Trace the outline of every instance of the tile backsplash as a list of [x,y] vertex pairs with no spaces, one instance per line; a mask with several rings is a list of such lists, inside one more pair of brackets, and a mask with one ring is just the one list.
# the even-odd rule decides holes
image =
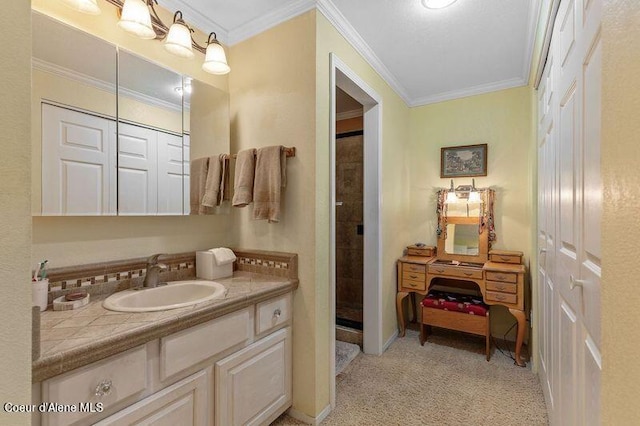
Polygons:
[[[146,258],[132,259],[48,269],[49,285],[48,301],[51,305],[54,299],[80,289],[93,295],[108,294],[118,291],[142,285],[146,271]],[[232,249],[237,256],[237,260],[234,264],[234,270],[245,271],[288,278],[297,280],[297,255],[292,253],[275,252],[258,250]],[[158,262],[166,265],[167,269],[160,273],[161,280],[170,281],[196,278],[196,260],[195,251],[186,253],[170,254],[161,256]]]

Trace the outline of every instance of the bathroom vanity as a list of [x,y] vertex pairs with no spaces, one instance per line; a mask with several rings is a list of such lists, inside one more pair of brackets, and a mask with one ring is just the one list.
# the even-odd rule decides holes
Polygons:
[[[182,308],[162,311],[137,313],[108,311],[101,306],[105,296],[94,297],[90,304],[77,311],[44,312],[42,318],[42,356],[33,363],[33,404],[54,403],[61,412],[33,413],[32,424],[45,426],[79,424],[112,425],[146,423],[173,425],[220,425],[269,424],[291,405],[292,395],[291,369],[292,361],[292,293],[298,283],[297,278],[253,272],[246,269],[267,271],[273,262],[265,261],[265,266],[251,264],[234,272],[233,277],[216,280],[229,290],[224,298]],[[294,257],[287,261],[293,270],[296,261]],[[55,340],[50,339],[63,336],[67,332],[73,335]]]

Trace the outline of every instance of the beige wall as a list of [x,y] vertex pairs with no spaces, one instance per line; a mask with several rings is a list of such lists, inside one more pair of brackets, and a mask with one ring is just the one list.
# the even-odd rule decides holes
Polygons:
[[[534,138],[532,123],[532,89],[525,86],[415,108],[411,108],[411,158],[409,163],[411,175],[411,200],[410,215],[412,234],[410,239],[437,246],[436,234],[437,222],[435,207],[435,192],[438,188],[450,186],[450,179],[440,179],[440,147],[488,143],[488,175],[484,177],[475,177],[477,187],[491,187],[496,191],[495,222],[497,240],[493,248],[523,251],[527,262],[531,251],[531,227],[535,225],[533,221],[532,188],[532,166],[534,159],[531,155],[531,148]],[[501,337],[514,320],[505,309],[499,309],[500,315],[492,315],[492,331],[495,336]],[[453,185],[471,184],[471,178],[456,178]]]
[[[412,154],[409,148],[409,109],[404,102],[342,36],[321,13],[317,13],[316,66],[316,207],[315,217],[316,223],[316,281],[318,285],[318,306],[322,313],[317,331],[320,344],[319,357],[324,365],[328,365],[329,326],[329,287],[324,283],[329,283],[329,272],[328,265],[330,236],[329,231],[330,212],[333,207],[329,205],[329,194],[330,160],[329,143],[330,67],[329,62],[330,52],[334,53],[382,98],[382,146],[380,154],[382,161],[381,211],[380,216],[382,232],[382,342],[387,343],[397,331],[395,302],[396,290],[396,261],[402,254],[405,247],[413,242],[413,237],[409,230],[409,158]],[[324,390],[320,397],[325,398]]]
[[[0,126],[2,130],[0,138],[0,168],[2,175],[0,194],[0,291],[3,296],[0,305],[0,378],[0,401],[21,404],[31,403],[31,327],[30,254],[31,231],[30,208],[30,71],[30,47],[31,43],[29,3],[20,1],[4,3],[0,21],[2,39],[5,44],[3,48],[3,59],[0,63],[0,91],[2,95],[0,106]],[[30,417],[26,415],[10,414],[0,408],[0,424],[29,424]]]
[[[316,181],[315,176],[315,12],[308,12],[230,48],[229,61],[234,68],[230,76],[231,112],[231,151],[235,153],[244,149],[275,145],[296,146],[296,157],[287,160],[287,186],[283,193],[280,223],[251,220],[252,206],[232,210],[237,246],[298,253],[300,286],[294,295],[293,348],[293,405],[296,410],[313,416],[323,408],[319,406],[326,402],[327,383],[320,384],[319,371],[326,371],[326,366],[318,362],[319,343],[318,338],[319,320],[318,293],[323,285],[316,282],[314,274],[317,263],[314,254],[316,233],[313,226]],[[319,397],[324,392],[324,399]]]
[[[230,225],[231,219],[229,215],[199,217],[139,217],[95,218],[65,217],[55,218],[33,217],[32,259],[46,258],[53,267],[145,256],[158,252],[173,253],[230,244]],[[184,60],[166,52],[160,42],[138,39],[117,28],[116,8],[103,0],[98,1],[103,11],[101,15],[93,16],[77,13],[58,2],[42,0],[32,0],[33,9],[102,38],[109,42],[183,74],[191,76],[228,92],[228,76],[212,76],[201,70],[202,54],[196,52],[194,59]],[[161,16],[168,23],[171,19],[170,14],[161,9]],[[200,32],[194,36],[201,41],[207,38]]]
[[640,390],[640,364],[638,360],[638,343],[640,339],[640,329],[637,322],[637,308],[640,303],[640,293],[638,289],[640,246],[640,230],[638,215],[640,208],[640,173],[637,168],[640,162],[640,67],[640,3],[636,0],[604,0],[604,12],[602,26],[603,77],[602,96],[602,142],[601,153],[604,200],[602,235],[602,360],[603,364],[602,385],[602,424],[607,425],[637,424],[640,413],[640,406],[637,401]]

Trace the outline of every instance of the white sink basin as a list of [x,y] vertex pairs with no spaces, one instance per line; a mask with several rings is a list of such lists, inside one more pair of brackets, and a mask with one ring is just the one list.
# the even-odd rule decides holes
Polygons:
[[145,288],[133,290],[127,290],[115,293],[104,300],[103,307],[109,310],[124,312],[145,312],[166,310],[188,306],[212,300],[224,298],[227,290],[223,285],[215,281],[197,280],[170,282],[166,285],[153,288]]

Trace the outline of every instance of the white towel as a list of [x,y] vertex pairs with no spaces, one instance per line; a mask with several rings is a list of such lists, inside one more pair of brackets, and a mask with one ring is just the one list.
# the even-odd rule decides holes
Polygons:
[[235,261],[236,257],[232,250],[228,248],[220,247],[222,248],[213,248],[208,251],[212,252],[217,265],[217,266],[221,266]]

